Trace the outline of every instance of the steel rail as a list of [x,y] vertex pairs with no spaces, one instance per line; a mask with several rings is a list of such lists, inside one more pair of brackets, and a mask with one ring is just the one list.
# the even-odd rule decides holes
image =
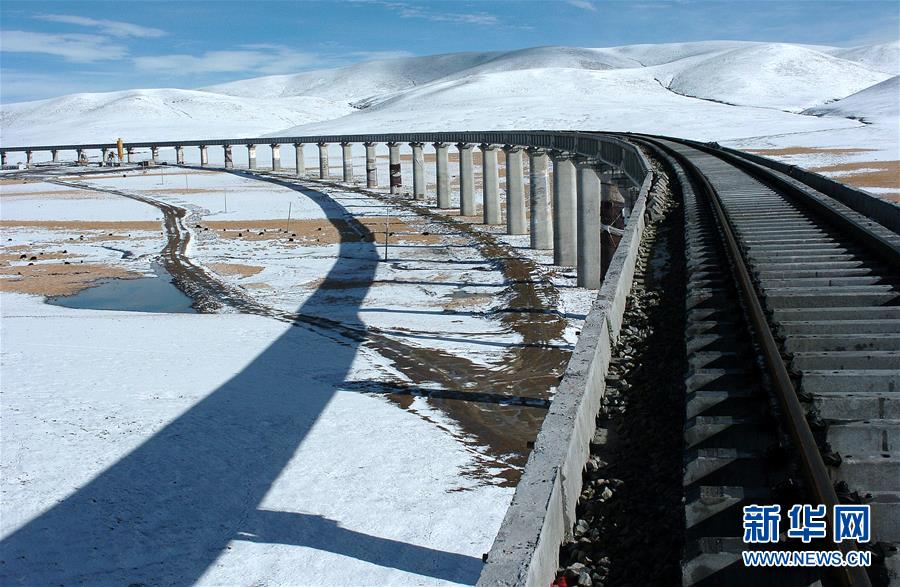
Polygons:
[[[840,503],[794,387],[759,299],[736,237],[732,221],[724,209],[719,195],[707,178],[689,158],[650,137],[640,138],[664,149],[676,158],[689,171],[709,201],[720,228],[726,251],[731,261],[732,270],[748,315],[752,329],[756,336],[772,386],[784,414],[788,431],[799,454],[799,459],[811,497],[816,503],[826,505],[826,521],[833,525],[833,507]],[[871,583],[863,567],[843,566],[830,568],[836,584],[855,587],[870,587]],[[845,541],[836,545],[844,554],[855,549]]]

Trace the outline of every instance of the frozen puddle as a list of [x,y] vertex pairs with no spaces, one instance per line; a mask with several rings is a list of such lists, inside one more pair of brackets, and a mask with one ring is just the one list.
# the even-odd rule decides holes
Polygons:
[[193,300],[178,289],[173,283],[167,272],[157,264],[154,264],[155,277],[132,279],[108,279],[99,281],[97,285],[90,287],[72,295],[47,298],[47,303],[54,305],[77,309],[108,310],[165,313],[196,313],[192,305]]

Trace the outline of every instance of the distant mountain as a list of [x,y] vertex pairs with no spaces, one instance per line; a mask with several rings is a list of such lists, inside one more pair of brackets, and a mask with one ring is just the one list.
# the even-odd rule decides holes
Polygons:
[[832,55],[848,60],[854,61],[872,69],[896,75],[900,73],[900,40],[893,42],[875,45],[856,47],[848,49],[840,49],[832,51]]
[[0,124],[4,146],[75,142],[111,142],[121,137],[128,141],[164,140],[174,138],[206,138],[257,135],[286,127],[341,116],[351,111],[350,107],[319,98],[301,97],[282,99],[233,97],[202,91],[175,89],[146,89],[103,93],[75,94],[44,100],[3,105],[0,109]]
[[[710,139],[835,128],[851,128],[859,123],[788,114],[828,105],[890,78],[886,71],[898,49],[898,43],[848,49],[735,41],[709,41],[605,48],[539,47],[502,52],[474,52],[363,62],[346,67],[244,80],[194,90],[154,89],[63,96],[59,98],[0,106],[0,127],[3,145],[95,141],[164,139],[393,130],[515,128],[589,128],[662,132]],[[885,91],[872,100],[890,100]],[[842,116],[834,109],[823,114]]]

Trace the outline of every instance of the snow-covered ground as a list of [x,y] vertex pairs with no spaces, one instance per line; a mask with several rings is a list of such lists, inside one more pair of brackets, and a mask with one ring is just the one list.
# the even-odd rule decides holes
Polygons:
[[[513,492],[499,475],[510,463],[430,400],[414,396],[400,402],[363,392],[358,384],[397,381],[429,386],[380,354],[377,346],[264,316],[234,313],[172,314],[71,309],[44,304],[41,296],[6,292],[0,305],[3,425],[0,477],[4,584],[284,584],[472,584],[476,578]],[[268,307],[337,320],[352,329],[372,328],[410,349],[451,354],[477,370],[497,369],[522,339],[491,309],[504,306],[505,277],[457,234],[423,240],[422,229],[406,235],[404,227],[422,220],[356,192],[277,185],[230,174],[166,169],[145,173],[85,177],[97,191],[77,190],[47,183],[3,185],[4,245],[41,247],[40,230],[65,243],[79,231],[61,221],[80,205],[83,219],[160,222],[157,208],[100,191],[113,188],[176,204],[190,211],[191,257]],[[388,214],[395,225],[387,263],[378,261],[383,249],[366,240],[337,243],[315,228],[340,220],[367,222]],[[559,345],[571,341],[593,295],[569,287],[558,308],[572,316]],[[129,263],[129,270],[146,271],[163,242],[161,230]],[[272,233],[236,238],[228,223],[244,224]],[[94,263],[127,263],[97,243]],[[278,232],[289,208],[295,233]],[[234,273],[228,266],[257,267],[257,273]],[[135,248],[130,239],[118,247]]]
[[171,315],[75,310],[43,305],[37,297],[3,294],[3,492],[4,584],[184,584],[198,579],[205,584],[390,584],[473,583],[510,497],[510,490],[474,481],[459,473],[471,465],[472,455],[451,436],[414,412],[432,410],[419,398],[407,412],[379,398],[340,389],[340,382],[376,358],[336,344],[317,334],[265,318],[245,315]]

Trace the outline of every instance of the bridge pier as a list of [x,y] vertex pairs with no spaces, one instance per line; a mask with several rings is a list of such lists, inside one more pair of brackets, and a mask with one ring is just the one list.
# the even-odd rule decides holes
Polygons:
[[465,216],[475,216],[474,191],[473,144],[465,143],[457,143],[457,147],[459,154],[460,182],[460,215]]
[[577,263],[576,249],[577,229],[576,211],[577,205],[576,168],[572,153],[566,152],[554,151],[552,155],[553,165],[553,237],[554,265],[575,267]]
[[320,143],[317,142],[319,158],[319,179],[326,180],[330,178],[330,174],[328,154],[328,143]]
[[579,157],[577,166],[577,286],[592,289],[599,289],[602,282],[601,265],[600,193],[601,189],[600,179],[596,168],[597,160]]
[[126,150],[126,161],[128,164],[132,164],[133,162],[134,149],[131,147],[127,147]]
[[497,159],[497,146],[489,144],[481,144],[480,148],[482,152],[483,206],[483,224],[500,224],[502,221],[499,198],[499,183]]
[[548,163],[548,156],[545,149],[528,149],[530,169],[530,200],[531,214],[530,218],[531,230],[531,248],[536,249],[550,249],[553,245],[553,231],[551,209],[551,202],[549,190]]
[[51,150],[52,160],[52,162],[56,163],[59,162],[59,151],[55,149]]
[[30,168],[33,164],[33,153],[31,150],[27,150],[26,153],[26,166]]
[[176,158],[176,164],[180,165],[184,165],[184,150],[182,146],[175,146]]
[[234,166],[233,162],[232,145],[223,145],[224,153],[224,165],[226,169],[232,169]]
[[272,157],[272,171],[281,171],[280,144],[274,143],[270,145]]
[[76,149],[76,159],[79,165],[83,162],[81,161],[86,161],[85,154],[83,149]]
[[436,171],[436,191],[437,207],[440,209],[450,209],[450,184],[448,168],[448,143],[434,143],[436,161],[435,165]]
[[402,179],[399,147],[400,149],[399,143],[393,142],[387,143],[389,150],[390,194],[399,194],[402,186]]
[[342,152],[343,174],[343,181],[348,183],[353,181],[353,172],[352,149],[352,143],[346,142],[341,142]]
[[417,142],[410,143],[412,151],[413,187],[413,198],[420,201],[425,200],[425,187],[426,183],[424,159],[423,143]]
[[614,234],[611,229],[624,229],[624,223],[623,212],[625,200],[620,191],[620,180],[614,170],[601,174],[601,195],[600,212],[601,222],[605,227],[601,235],[601,271],[604,276],[622,236]]
[[248,159],[248,169],[252,170],[256,169],[257,164],[256,151],[256,145],[250,144],[247,145]]
[[376,151],[377,143],[371,142],[364,143],[365,149],[365,158],[366,184],[367,188],[373,189],[378,187],[377,176],[377,162]]
[[526,234],[528,230],[526,224],[526,208],[524,195],[523,178],[524,177],[522,147],[508,145],[504,147],[506,172],[506,194],[507,234],[514,235]]
[[0,153],[0,165],[4,166],[8,164],[8,157],[7,153],[4,151]]
[[294,143],[295,153],[295,172],[298,177],[306,174],[305,168],[304,145],[301,143]]
[[[101,159],[100,166],[106,166],[107,164],[108,149],[106,148],[101,148]],[[29,155],[29,159],[27,164],[30,166],[31,164],[30,157]],[[30,155],[30,151],[29,154]]]
[[159,160],[159,148],[155,146],[154,146],[152,147],[151,148],[151,160],[155,163],[153,164],[158,164]]
[[[200,165],[204,167],[208,165],[208,148],[204,145],[199,146],[200,158]],[[130,152],[129,154],[129,163],[130,161]]]

